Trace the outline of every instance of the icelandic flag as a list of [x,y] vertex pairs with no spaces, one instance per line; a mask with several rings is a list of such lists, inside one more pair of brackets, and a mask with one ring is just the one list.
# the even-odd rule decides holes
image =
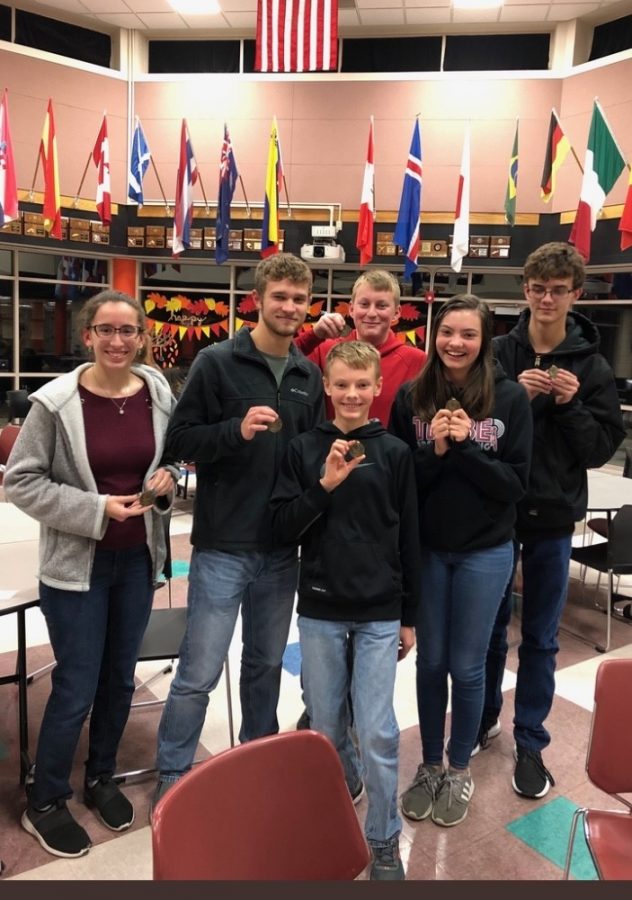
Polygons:
[[144,134],[139,118],[136,116],[136,126],[132,141],[130,168],[128,175],[128,198],[142,207],[144,201],[143,194],[143,179],[148,167],[151,157],[151,153]]
[[225,123],[223,144],[221,149],[216,228],[216,243],[215,256],[217,264],[222,264],[228,259],[229,252],[230,208],[238,176],[238,172],[228,128]]
[[175,212],[173,228],[173,256],[177,256],[190,246],[190,234],[193,202],[192,189],[198,178],[198,170],[185,118],[183,119],[181,130],[181,146],[176,188]]
[[414,127],[410,149],[405,169],[403,187],[397,221],[393,237],[394,243],[400,247],[406,256],[404,275],[404,280],[410,280],[417,267],[417,262],[419,251],[419,223],[421,206],[422,168],[421,138],[419,120],[416,119]]

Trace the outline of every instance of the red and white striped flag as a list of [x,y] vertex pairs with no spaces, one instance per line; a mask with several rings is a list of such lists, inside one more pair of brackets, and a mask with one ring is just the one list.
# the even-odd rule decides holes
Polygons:
[[98,176],[96,198],[96,207],[102,224],[111,224],[111,196],[109,150],[106,115],[104,115],[99,133],[96,140],[92,155],[94,163],[98,171]]
[[257,17],[255,72],[297,72],[337,70],[338,10],[338,0],[258,0]]

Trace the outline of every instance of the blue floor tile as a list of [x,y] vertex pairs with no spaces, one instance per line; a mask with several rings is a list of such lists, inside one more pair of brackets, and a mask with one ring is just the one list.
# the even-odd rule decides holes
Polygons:
[[188,576],[189,572],[190,565],[188,561],[174,560],[172,563],[172,577],[184,577]]
[[[572,818],[577,806],[565,797],[558,797],[543,805],[539,805],[532,811],[508,824],[505,828],[519,839],[563,870],[564,866]],[[575,841],[571,870],[571,876],[578,880],[597,880],[597,874],[584,839],[580,822]]]

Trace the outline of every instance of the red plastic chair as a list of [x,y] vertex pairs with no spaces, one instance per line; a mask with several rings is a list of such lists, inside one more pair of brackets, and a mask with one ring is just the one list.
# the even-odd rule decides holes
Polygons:
[[602,662],[598,669],[595,688],[595,703],[586,766],[588,777],[593,784],[625,805],[628,811],[580,808],[574,813],[571,829],[564,873],[564,878],[568,880],[577,825],[582,817],[585,838],[599,877],[603,880],[632,880],[632,803],[619,795],[632,793],[632,720],[630,713],[632,690],[632,659],[610,659]]
[[[12,448],[19,433],[21,426],[17,424],[8,423],[0,431],[0,465],[5,466]],[[3,469],[0,469],[0,486],[3,482]]]
[[303,730],[264,737],[227,750],[199,764],[180,779],[158,803],[152,815],[153,880],[351,880],[360,874],[372,858],[345,781],[342,766],[332,742],[319,732]]

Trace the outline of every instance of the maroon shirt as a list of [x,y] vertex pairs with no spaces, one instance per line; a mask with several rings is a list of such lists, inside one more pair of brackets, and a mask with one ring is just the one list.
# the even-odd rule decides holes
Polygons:
[[[155,441],[153,431],[151,397],[145,383],[139,392],[127,398],[123,407],[123,400],[99,397],[79,384],[79,392],[82,402],[88,459],[100,494],[119,495],[130,495],[141,491],[143,480],[155,453]],[[109,549],[121,549],[145,543],[146,535],[143,516],[134,516],[123,522],[110,520],[100,546]]]

